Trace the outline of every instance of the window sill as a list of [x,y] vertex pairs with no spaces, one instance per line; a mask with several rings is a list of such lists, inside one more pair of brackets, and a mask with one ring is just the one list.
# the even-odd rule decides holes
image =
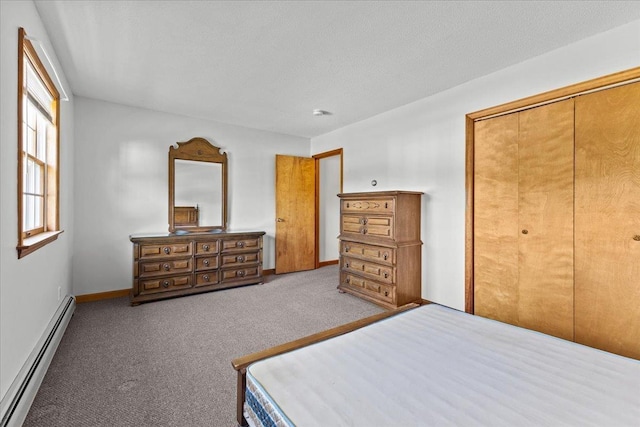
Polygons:
[[22,245],[17,246],[18,258],[19,259],[54,241],[57,240],[58,236],[65,230],[58,230],[60,231],[44,232],[32,237],[27,238],[22,240]]

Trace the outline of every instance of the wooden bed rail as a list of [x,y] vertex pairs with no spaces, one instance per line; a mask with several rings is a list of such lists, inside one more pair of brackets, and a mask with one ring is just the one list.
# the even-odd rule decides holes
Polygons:
[[411,303],[390,311],[387,311],[314,334],[283,344],[264,350],[237,358],[231,362],[234,369],[238,372],[237,383],[237,417],[238,425],[243,426],[247,426],[247,422],[244,418],[243,409],[245,399],[246,377],[246,370],[248,366],[255,362],[285,353],[313,344],[351,332],[374,323],[388,318],[417,307],[421,304]]

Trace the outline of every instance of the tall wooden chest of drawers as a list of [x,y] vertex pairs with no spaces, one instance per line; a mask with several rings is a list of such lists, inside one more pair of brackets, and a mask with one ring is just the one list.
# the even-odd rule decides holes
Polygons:
[[421,195],[424,193],[400,191],[349,193],[339,194],[341,210],[340,221],[340,282],[337,289],[347,292],[388,308],[395,308],[408,303],[421,300]]
[[133,235],[129,237],[133,244],[133,284],[130,296],[132,305],[143,302],[258,283],[262,283],[263,236],[265,232],[246,232],[240,233],[222,232],[178,234],[168,233]]

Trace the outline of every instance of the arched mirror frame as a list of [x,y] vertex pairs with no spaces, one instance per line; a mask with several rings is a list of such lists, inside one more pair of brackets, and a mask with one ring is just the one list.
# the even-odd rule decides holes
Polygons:
[[[183,231],[196,232],[219,230],[224,231],[227,225],[227,154],[221,152],[219,147],[214,146],[205,139],[200,137],[196,137],[186,142],[177,142],[178,147],[170,146],[168,159],[169,167],[169,232]],[[218,225],[203,225],[182,227],[175,224],[175,159],[215,163],[221,164],[222,168],[221,192],[222,196],[222,224]]]

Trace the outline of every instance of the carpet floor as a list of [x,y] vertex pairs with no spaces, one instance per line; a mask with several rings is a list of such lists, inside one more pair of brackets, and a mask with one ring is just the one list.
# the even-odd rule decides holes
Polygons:
[[317,270],[266,277],[265,284],[232,289],[144,304],[132,308],[126,298],[79,304],[50,366],[25,422],[24,427],[117,426],[235,426],[236,374],[229,362],[236,357],[257,351],[383,311],[380,307],[350,295],[336,291],[338,266],[328,266]]

